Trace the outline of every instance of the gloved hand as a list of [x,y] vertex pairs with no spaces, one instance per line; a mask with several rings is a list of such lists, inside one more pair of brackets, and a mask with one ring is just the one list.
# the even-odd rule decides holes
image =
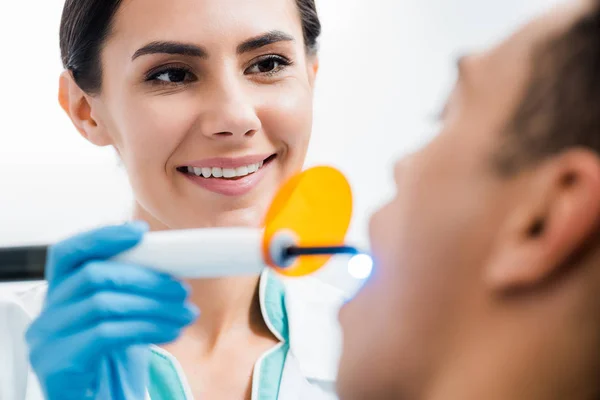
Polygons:
[[30,361],[47,399],[73,400],[90,399],[145,399],[149,365],[149,344],[169,343],[178,337],[182,329],[198,317],[198,310],[186,300],[189,292],[183,284],[168,276],[136,265],[120,264],[106,260],[138,244],[147,228],[139,222],[125,225],[108,227],[78,235],[53,246],[49,251],[46,272],[48,283],[48,292],[43,311],[27,330],[26,337],[30,352]]

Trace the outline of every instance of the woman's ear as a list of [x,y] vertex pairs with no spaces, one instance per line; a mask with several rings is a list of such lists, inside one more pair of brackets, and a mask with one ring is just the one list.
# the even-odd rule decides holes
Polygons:
[[308,72],[310,86],[314,88],[316,77],[318,73],[319,67],[319,61],[318,56],[314,55],[315,56],[309,56],[308,63]]
[[514,207],[498,237],[495,251],[485,271],[488,284],[495,290],[525,289],[534,287],[559,271],[569,259],[575,256],[598,231],[600,223],[600,158],[591,151],[578,149],[566,152],[551,159],[532,171],[526,173],[521,191],[514,201]]
[[70,71],[65,71],[60,75],[58,99],[61,108],[65,111],[80,134],[89,141],[98,146],[106,146],[112,144],[112,140],[104,128],[102,123],[95,117],[95,113],[93,107],[92,97],[79,88]]

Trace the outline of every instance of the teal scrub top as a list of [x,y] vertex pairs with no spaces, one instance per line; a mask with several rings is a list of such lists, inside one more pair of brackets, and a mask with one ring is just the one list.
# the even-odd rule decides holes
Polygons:
[[[263,318],[271,331],[281,342],[263,354],[254,365],[252,383],[252,400],[276,400],[278,397],[283,369],[289,348],[289,330],[287,314],[285,304],[285,293],[283,283],[270,271],[261,274],[259,296]],[[191,394],[186,391],[185,378],[175,358],[165,351],[156,347],[152,347],[150,365],[148,390],[151,400],[178,400],[191,399]]]

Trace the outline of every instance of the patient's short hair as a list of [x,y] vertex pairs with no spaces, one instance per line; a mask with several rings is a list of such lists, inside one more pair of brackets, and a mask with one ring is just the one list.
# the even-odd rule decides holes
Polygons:
[[538,45],[533,54],[530,82],[523,99],[519,107],[506,130],[502,148],[496,160],[502,172],[508,174],[516,173],[523,168],[571,148],[584,148],[594,151],[600,156],[600,1],[596,1],[595,9],[581,18],[565,32]]

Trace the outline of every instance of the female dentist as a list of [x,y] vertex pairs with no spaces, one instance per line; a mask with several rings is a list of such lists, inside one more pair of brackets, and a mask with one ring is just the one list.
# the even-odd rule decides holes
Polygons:
[[83,137],[97,146],[113,146],[125,166],[135,197],[134,222],[83,233],[55,245],[49,252],[46,284],[0,301],[0,398],[4,400],[73,399],[311,399],[333,398],[340,340],[336,317],[342,298],[339,292],[314,280],[283,280],[266,271],[259,276],[181,282],[136,265],[120,264],[107,260],[136,245],[147,231],[207,227],[258,226],[276,189],[302,167],[311,133],[313,86],[317,69],[316,44],[321,28],[313,0],[66,0],[60,28],[60,45],[65,71],[60,78],[59,102]]

